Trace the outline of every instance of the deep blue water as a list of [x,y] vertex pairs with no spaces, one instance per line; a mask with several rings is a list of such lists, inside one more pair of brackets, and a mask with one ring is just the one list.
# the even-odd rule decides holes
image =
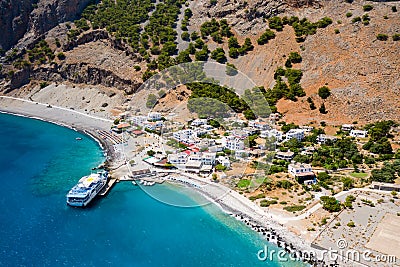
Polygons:
[[[0,266],[108,266],[112,265],[125,266],[279,266],[275,263],[258,261],[256,254],[267,243],[241,223],[226,215],[213,205],[200,208],[182,208],[169,206],[155,200],[129,182],[118,183],[106,197],[97,199],[90,207],[84,209],[68,207],[65,203],[65,195],[80,177],[89,173],[91,168],[96,166],[104,160],[103,154],[96,142],[88,137],[69,129],[41,121],[9,115],[0,114]],[[152,189],[154,194],[167,194],[172,198],[179,198],[186,202],[194,201],[192,196],[181,193],[179,187],[168,185],[159,185]],[[284,266],[305,266],[300,263],[283,263]],[[74,140],[77,137],[83,137],[81,141]]]

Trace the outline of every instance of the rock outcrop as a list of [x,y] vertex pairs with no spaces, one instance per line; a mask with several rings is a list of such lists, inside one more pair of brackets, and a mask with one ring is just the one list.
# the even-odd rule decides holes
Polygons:
[[91,0],[21,0],[17,1],[11,0],[1,0],[0,5],[0,29],[5,29],[1,38],[0,39],[0,47],[5,50],[9,49],[24,37],[23,43],[28,43],[35,39],[60,23],[67,21],[76,19]]
[[42,67],[34,70],[31,74],[31,78],[38,80],[43,80],[55,82],[59,82],[68,81],[79,84],[102,85],[107,87],[111,87],[116,88],[120,90],[124,90],[127,94],[131,94],[137,90],[141,84],[132,80],[122,78],[113,72],[89,65],[85,63],[78,64],[54,65],[50,67]]
[[8,50],[13,45],[21,38],[22,38],[27,31],[28,27],[30,14],[33,9],[33,0],[22,0],[18,1],[8,0],[0,0],[0,28],[2,32],[2,35],[0,39],[0,49]]

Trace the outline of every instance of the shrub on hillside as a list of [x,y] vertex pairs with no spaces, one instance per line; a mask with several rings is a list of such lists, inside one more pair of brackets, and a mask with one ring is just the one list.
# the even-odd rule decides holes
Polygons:
[[386,34],[377,34],[377,40],[383,41],[387,41],[388,39],[388,35]]

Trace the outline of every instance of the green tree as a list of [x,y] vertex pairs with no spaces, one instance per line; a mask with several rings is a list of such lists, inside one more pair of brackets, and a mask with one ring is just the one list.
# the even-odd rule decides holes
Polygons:
[[222,64],[223,63],[225,63],[227,59],[225,55],[225,53],[223,49],[218,47],[219,48],[216,48],[213,52],[212,50],[211,57],[211,58]]
[[323,99],[327,99],[331,94],[330,89],[326,86],[322,86],[324,87],[320,87],[318,90],[318,95]]
[[323,197],[320,197],[321,204],[322,204],[324,209],[330,212],[337,212],[341,210],[341,206],[340,202],[333,197],[325,196],[321,196]]
[[269,28],[272,29],[274,29],[278,31],[282,31],[283,29],[283,23],[281,18],[276,16],[268,19],[269,24]]
[[267,29],[259,38],[257,41],[257,42],[259,45],[263,45],[267,43],[268,43],[268,41],[275,38],[276,36],[274,32],[269,29]]
[[187,31],[183,31],[185,32],[182,32],[181,36],[182,40],[186,41],[190,41],[190,35]]
[[183,51],[181,51],[176,58],[176,63],[180,64],[183,63],[191,62],[192,61],[190,57],[189,51],[185,50]]
[[291,63],[300,63],[302,61],[302,57],[301,56],[298,52],[291,52],[289,55],[288,59],[289,59]]
[[371,11],[373,8],[373,6],[369,4],[363,6],[363,10],[366,12]]
[[348,190],[354,187],[354,180],[352,178],[348,177],[344,177],[342,180],[343,186],[343,190]]
[[207,61],[208,59],[208,53],[209,53],[207,49],[202,49],[200,50],[195,52],[195,57],[196,61]]
[[242,49],[246,52],[251,51],[255,48],[254,47],[252,43],[250,38],[246,38],[242,47]]
[[229,49],[229,57],[234,58],[238,58],[239,54],[239,52],[237,48],[232,48],[234,47],[230,48]]
[[231,48],[239,48],[240,46],[236,37],[232,36],[228,39],[228,47]]
[[149,156],[153,156],[157,153],[156,152],[152,150],[148,150],[150,151],[147,151],[147,155]]

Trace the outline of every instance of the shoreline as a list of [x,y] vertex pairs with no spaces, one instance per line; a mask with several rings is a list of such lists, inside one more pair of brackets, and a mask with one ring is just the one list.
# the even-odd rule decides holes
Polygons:
[[[221,198],[202,188],[198,188],[191,186],[187,186],[198,193],[220,209],[224,213],[229,215],[242,222],[248,227],[268,242],[286,250],[290,248],[290,251],[297,253],[304,251],[310,251],[311,247],[305,241],[274,219],[262,216],[247,203],[243,203],[243,201],[236,196],[230,194],[233,192],[229,188],[229,192]],[[116,160],[112,145],[98,136],[96,130],[105,130],[104,125],[104,120],[102,117],[102,122],[97,124],[98,128],[93,127],[94,121],[93,116],[87,117],[83,114],[78,117],[75,111],[63,108],[58,110],[61,115],[65,115],[69,111],[75,115],[72,119],[61,118],[53,113],[58,108],[53,106],[50,111],[46,104],[41,104],[40,109],[34,108],[39,106],[34,102],[21,99],[8,98],[11,102],[7,108],[0,106],[0,113],[40,120],[58,125],[85,134],[97,142],[105,155],[106,158],[103,164],[107,167]],[[15,107],[12,102],[21,101],[23,105]],[[89,117],[91,122],[91,127],[84,124]],[[221,189],[221,185],[215,185],[218,189]],[[110,126],[113,121],[107,120]],[[237,202],[235,206],[232,200]],[[306,263],[311,263],[304,260],[301,260]],[[0,97],[0,104],[2,99],[5,99]],[[230,199],[225,199],[228,195]],[[272,241],[274,238],[276,242]]]
[[[50,112],[47,110],[49,106],[42,103],[35,102],[28,100],[4,96],[0,96],[0,105],[5,100],[9,106],[0,106],[0,113],[32,119],[50,123],[73,130],[77,132],[85,135],[94,140],[99,146],[105,156],[105,160],[101,165],[107,166],[107,164],[112,163],[115,159],[114,150],[112,145],[98,135],[96,130],[105,130],[105,122],[109,121],[110,125],[112,121],[98,117],[100,118],[97,119],[102,120],[102,123],[96,126],[88,127],[84,125],[79,117],[85,117],[85,116],[93,122],[95,117],[91,115],[86,115],[77,111],[59,107],[52,106]],[[68,113],[75,115],[74,119],[58,116],[50,113],[54,110],[58,110],[62,114]],[[12,101],[20,101],[19,107],[12,107]],[[45,109],[39,110],[32,110],[32,108],[37,106],[41,107],[45,107]],[[77,124],[74,120],[82,122]]]
[[245,202],[241,208],[229,203],[229,199],[225,199],[228,195],[232,198],[236,197],[230,194],[234,191],[230,189],[222,198],[216,197],[202,188],[187,184],[179,180],[166,180],[164,181],[172,185],[182,185],[197,193],[210,202],[197,206],[200,207],[211,205],[215,205],[224,213],[243,223],[247,227],[260,236],[265,241],[278,247],[286,252],[286,255],[293,254],[298,258],[294,261],[300,261],[311,266],[326,266],[324,262],[318,261],[316,257],[312,256],[311,258],[304,254],[303,252],[315,251],[316,252],[315,256],[318,255],[317,251],[310,246],[306,241],[293,233],[287,227],[273,219],[259,214],[255,209],[253,213],[246,211],[246,209],[252,209]]

